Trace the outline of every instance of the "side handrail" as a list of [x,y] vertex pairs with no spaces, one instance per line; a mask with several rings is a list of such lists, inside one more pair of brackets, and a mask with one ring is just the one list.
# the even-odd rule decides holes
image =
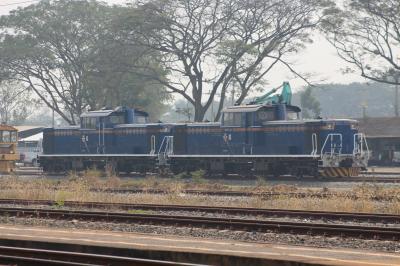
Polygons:
[[[366,154],[367,155],[367,159],[369,159],[369,155],[370,155],[368,144],[366,139],[365,134],[361,133],[356,133],[355,135],[354,133],[353,152],[353,156]],[[364,149],[364,145],[365,147],[365,152]]]
[[316,156],[318,151],[317,135],[318,134],[314,133],[312,135],[312,150],[311,155]]
[[166,136],[164,137],[159,149],[158,154],[168,155],[173,154],[173,136]]
[[[329,139],[330,141],[330,152],[326,152],[332,156],[335,154],[341,154],[342,146],[342,134],[338,133],[331,133],[329,134],[328,134],[322,147],[321,152],[321,158],[324,154],[325,148],[328,142]],[[339,137],[339,145],[336,145],[335,141],[335,137]],[[338,153],[334,152],[337,150],[335,149],[338,149]]]
[[156,144],[155,146],[156,142],[155,135],[152,135],[150,140],[150,144],[151,148],[150,151],[150,155],[154,155],[155,154]]

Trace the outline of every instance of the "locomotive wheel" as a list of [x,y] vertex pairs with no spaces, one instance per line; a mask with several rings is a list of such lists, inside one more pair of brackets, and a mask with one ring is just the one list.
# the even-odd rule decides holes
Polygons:
[[302,173],[298,174],[296,174],[295,177],[297,180],[302,180],[304,177]]
[[297,180],[302,180],[304,177],[304,171],[300,169],[296,172],[295,177]]
[[158,175],[162,178],[166,178],[171,177],[171,173],[167,167],[162,167],[158,168]]
[[107,161],[105,167],[105,171],[108,175],[113,176],[111,175],[116,175],[118,174],[117,170],[118,171],[116,163],[112,161]]
[[314,178],[320,181],[323,180],[323,176],[321,175],[317,172],[317,173],[313,175]]

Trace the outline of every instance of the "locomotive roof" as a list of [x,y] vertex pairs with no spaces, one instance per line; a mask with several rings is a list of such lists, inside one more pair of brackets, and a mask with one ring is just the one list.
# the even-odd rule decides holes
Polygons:
[[[106,117],[112,114],[113,113],[121,113],[126,109],[121,108],[120,108],[113,110],[109,109],[105,110],[97,110],[85,112],[86,113],[81,114],[81,117]],[[148,116],[148,114],[146,112],[135,109],[134,108],[134,112],[137,114],[144,116]]]
[[81,113],[81,117],[104,117],[108,116],[114,112],[114,110],[97,110],[95,111],[89,111],[82,114]]
[[[277,106],[275,105],[264,105],[261,104],[257,105],[240,105],[228,107],[223,110],[223,112],[255,112],[261,109],[266,108],[271,108]],[[286,105],[287,109],[290,110],[297,112],[300,112],[301,110],[299,107],[291,105]]]

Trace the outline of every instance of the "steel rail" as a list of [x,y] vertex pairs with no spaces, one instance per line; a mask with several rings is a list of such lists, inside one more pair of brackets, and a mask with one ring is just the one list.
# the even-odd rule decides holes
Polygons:
[[[318,198],[325,198],[334,197],[349,198],[357,200],[358,199],[368,199],[380,201],[386,201],[400,199],[400,195],[384,196],[377,196],[365,197],[354,195],[349,195],[338,193],[322,193],[314,192],[316,193],[302,192],[259,192],[237,191],[230,191],[228,190],[222,191],[194,190],[182,190],[181,193],[183,194],[216,196],[239,197],[255,197],[270,198],[282,196],[301,198],[311,197]],[[101,190],[97,189],[93,189],[90,191],[97,192],[119,193],[134,194],[138,193],[159,194],[170,194],[172,191],[157,189],[109,189]]]
[[61,203],[56,201],[46,200],[3,199],[0,199],[0,204],[33,205],[57,206],[61,204],[66,207],[96,208],[101,209],[139,210],[152,211],[181,211],[194,212],[221,213],[235,215],[274,217],[283,217],[330,220],[349,221],[374,222],[389,224],[400,224],[400,215],[388,214],[366,213],[333,212],[323,211],[292,210],[284,209],[271,209],[249,208],[227,207],[202,206],[184,205],[171,205],[149,204],[110,203],[96,202],[62,201]]
[[[312,193],[308,192],[274,192],[270,191],[262,192],[240,191],[220,190],[222,191],[198,190],[183,190],[178,193],[184,194],[195,195],[199,195],[227,197],[260,197],[264,199],[268,199],[278,197],[282,197],[284,196],[294,198],[329,198],[334,197],[343,198],[347,198],[355,200],[365,199],[379,201],[385,201],[400,200],[400,195],[382,196],[362,196],[352,195],[344,193],[316,192]],[[165,194],[176,193],[169,190],[155,189],[119,189],[121,188],[113,189],[101,189],[94,188],[90,189],[91,192],[108,193],[135,194]],[[0,190],[7,190],[12,189],[11,187],[2,187]],[[63,189],[63,187],[55,187],[50,189],[56,190]],[[69,189],[66,186],[65,189]]]
[[166,226],[189,227],[245,231],[271,233],[283,233],[332,236],[353,237],[367,239],[396,240],[400,239],[400,228],[390,227],[365,226],[337,224],[308,223],[298,222],[276,221],[224,218],[215,218],[192,216],[159,215],[114,213],[107,212],[77,211],[53,210],[45,209],[23,208],[0,208],[0,215],[18,217],[62,219],[75,219],[85,221],[93,221],[110,222],[134,224],[146,224]]
[[183,265],[192,266],[201,264],[193,264],[154,260],[128,257],[115,256],[99,254],[82,253],[65,251],[25,248],[18,247],[0,246],[0,261],[3,263],[17,263],[17,265],[21,263],[25,265],[112,265],[131,266],[131,265],[144,266]]

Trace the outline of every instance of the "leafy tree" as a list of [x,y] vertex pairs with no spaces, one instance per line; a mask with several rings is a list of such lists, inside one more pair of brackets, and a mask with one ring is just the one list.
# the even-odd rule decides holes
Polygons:
[[290,67],[288,63],[284,61],[284,56],[295,53],[302,48],[304,43],[309,41],[308,31],[325,18],[331,5],[331,1],[278,0],[144,0],[133,6],[132,11],[125,17],[121,18],[127,41],[138,42],[161,54],[162,66],[168,73],[167,78],[160,78],[154,74],[151,66],[143,66],[147,75],[166,87],[169,92],[182,95],[194,108],[194,121],[202,121],[208,110],[218,94],[220,104],[215,119],[219,119],[228,91],[234,80],[238,82],[240,89],[236,102],[240,104],[253,88],[259,85],[275,64],[280,63]]
[[[163,86],[149,78],[143,73],[141,68],[137,68],[137,65],[151,64],[156,73],[154,74],[159,78],[163,78],[166,73],[159,64],[158,53],[148,53],[146,48],[140,45],[128,45],[122,41],[124,37],[118,26],[113,21],[107,31],[103,33],[103,37],[98,41],[96,50],[92,55],[90,59],[90,74],[86,84],[89,96],[88,102],[91,109],[95,109],[105,106],[115,106],[120,105],[144,109],[149,112],[154,121],[163,113],[166,107],[165,103],[170,99],[170,95],[166,92]],[[124,7],[114,7],[114,19],[121,16],[126,11]]]
[[[313,118],[319,117],[321,113],[321,109],[319,101],[313,96],[312,91],[312,87],[308,86],[304,92],[301,92],[300,97],[300,101],[302,109],[302,113],[304,118],[310,118],[315,117]],[[311,112],[313,113],[311,115],[310,111]]]
[[34,91],[41,101],[52,109],[66,121],[71,124],[76,124],[81,113],[90,108],[97,108],[103,105],[130,105],[137,104],[141,107],[154,106],[154,113],[162,110],[162,101],[166,98],[161,85],[154,86],[144,79],[138,77],[127,59],[119,63],[107,58],[126,58],[134,59],[136,50],[130,49],[116,49],[116,42],[124,36],[113,36],[113,21],[122,12],[120,7],[111,7],[93,0],[60,0],[56,1],[45,0],[36,4],[12,11],[9,15],[1,17],[0,26],[2,30],[0,38],[0,72],[5,77],[11,80],[17,80],[28,85],[30,90]]
[[337,15],[335,20],[327,21],[323,26],[329,40],[337,50],[338,54],[342,59],[351,64],[353,68],[347,70],[352,71],[356,70],[365,78],[375,81],[395,85],[400,85],[400,57],[398,56],[400,48],[400,0],[346,0],[344,6]]

